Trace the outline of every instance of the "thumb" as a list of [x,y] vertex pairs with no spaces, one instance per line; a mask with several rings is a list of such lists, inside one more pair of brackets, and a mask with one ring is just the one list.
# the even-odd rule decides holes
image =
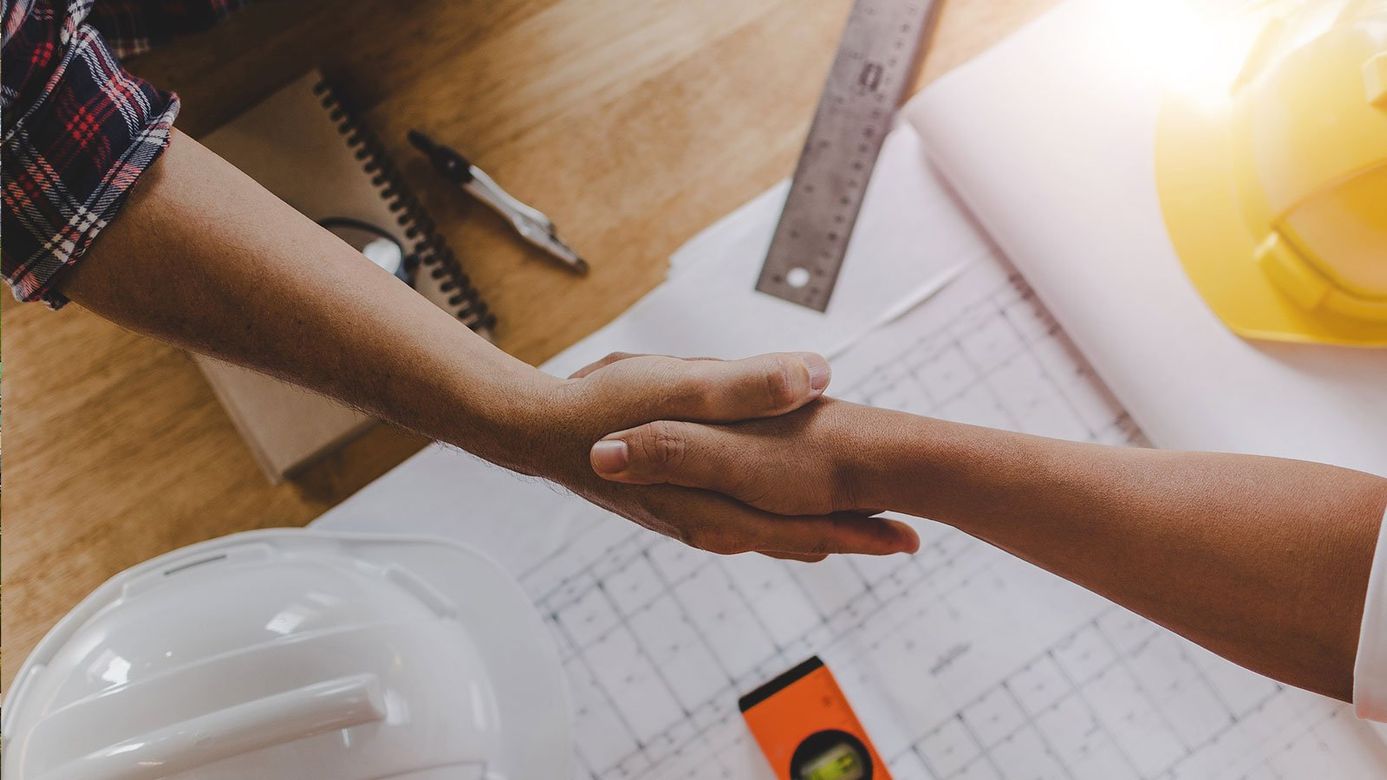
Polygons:
[[658,421],[609,435],[591,447],[590,462],[595,472],[604,479],[631,484],[668,484],[705,489],[731,495],[732,486],[727,473],[742,471],[735,462],[736,454],[713,444],[714,432],[705,425],[673,421]]

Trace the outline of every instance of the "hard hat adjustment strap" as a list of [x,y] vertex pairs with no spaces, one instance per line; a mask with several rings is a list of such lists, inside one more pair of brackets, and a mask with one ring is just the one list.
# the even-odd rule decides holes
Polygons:
[[1387,322],[1387,299],[1373,299],[1351,294],[1336,284],[1307,260],[1300,250],[1279,229],[1272,232],[1255,251],[1254,260],[1273,283],[1275,287],[1307,312],[1322,310],[1357,319]]
[[1363,68],[1366,97],[1370,104],[1387,111],[1387,53],[1379,53],[1365,63]]

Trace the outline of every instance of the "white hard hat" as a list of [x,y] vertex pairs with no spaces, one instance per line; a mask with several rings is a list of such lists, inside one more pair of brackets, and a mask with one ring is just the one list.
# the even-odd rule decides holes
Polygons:
[[3,775],[10,780],[84,780],[293,778],[297,780],[391,778],[397,780],[571,778],[571,715],[557,652],[534,607],[515,581],[489,559],[458,545],[436,540],[285,529],[239,534],[177,550],[117,575],[84,600],[48,634],[21,667],[3,710]]

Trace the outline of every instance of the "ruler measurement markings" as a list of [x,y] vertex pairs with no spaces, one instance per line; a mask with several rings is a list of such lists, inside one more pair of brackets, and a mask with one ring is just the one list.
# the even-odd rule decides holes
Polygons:
[[874,166],[909,76],[936,0],[858,0],[852,9],[797,165],[787,201],[755,289],[819,311],[826,310]]

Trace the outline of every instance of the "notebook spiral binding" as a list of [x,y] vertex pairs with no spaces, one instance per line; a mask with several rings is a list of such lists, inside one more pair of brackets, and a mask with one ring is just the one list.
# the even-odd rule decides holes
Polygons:
[[456,309],[456,317],[473,330],[489,337],[496,324],[496,318],[462,269],[454,254],[416,198],[406,185],[378,138],[356,118],[355,114],[325,79],[314,85],[314,91],[363,166],[395,215],[408,240],[414,241],[405,260],[410,273],[427,273],[442,282],[440,290],[452,293],[447,303]]

